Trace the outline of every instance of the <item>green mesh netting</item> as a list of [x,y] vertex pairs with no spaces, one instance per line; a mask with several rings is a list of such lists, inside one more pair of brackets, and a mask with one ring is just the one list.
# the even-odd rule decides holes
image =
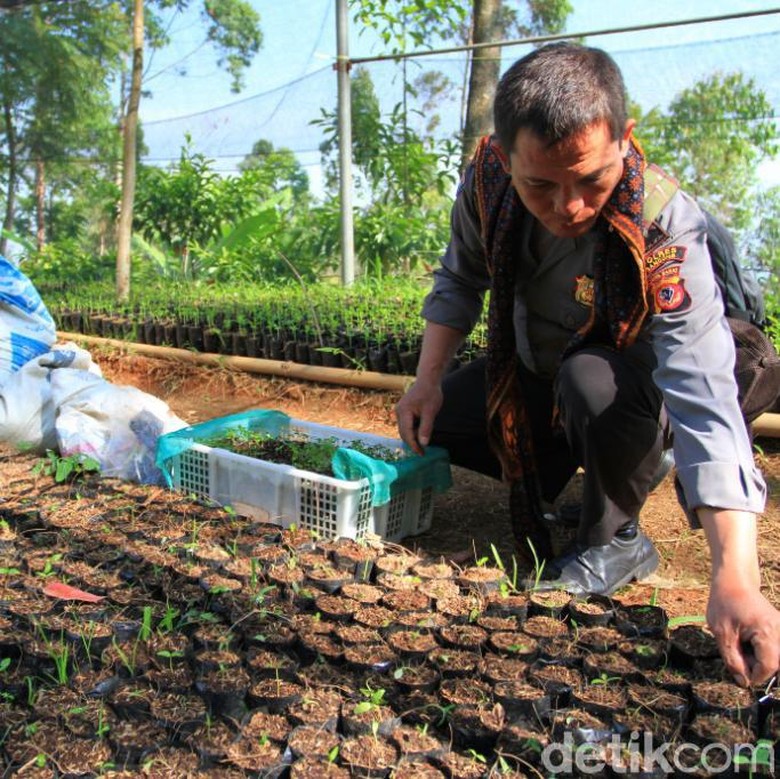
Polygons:
[[[337,448],[331,462],[335,478],[351,481],[366,478],[371,486],[373,506],[385,505],[395,495],[407,490],[430,488],[441,493],[453,485],[447,451],[437,447],[428,447],[424,456],[416,455],[404,445],[404,455],[396,461],[384,461],[347,447]],[[282,412],[270,410],[257,410],[220,418],[184,428],[162,436],[158,439],[156,463],[164,475],[169,487],[173,486],[172,473],[173,459],[197,443],[207,444],[232,430],[241,429],[272,436],[286,436],[290,431],[291,418]]]

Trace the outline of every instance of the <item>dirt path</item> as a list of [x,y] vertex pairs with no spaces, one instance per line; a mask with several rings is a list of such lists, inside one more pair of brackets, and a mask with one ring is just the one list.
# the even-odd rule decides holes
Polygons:
[[[136,386],[166,400],[177,414],[192,423],[254,408],[271,408],[281,410],[296,418],[385,435],[396,435],[393,409],[398,396],[391,393],[363,391],[250,375],[222,369],[200,368],[145,357],[98,352],[93,355],[110,381]],[[709,555],[702,533],[691,531],[677,503],[671,474],[649,498],[641,517],[642,526],[656,544],[663,562],[654,577],[621,593],[622,599],[647,602],[653,597],[674,616],[703,614],[706,603]],[[491,544],[495,544],[505,561],[512,559],[513,543],[507,514],[505,485],[480,475],[455,467],[453,489],[437,498],[433,527],[426,534],[407,540],[406,544],[430,554],[451,556],[468,550],[478,558],[491,554]],[[770,496],[760,530],[760,551],[765,591],[774,604],[780,604],[780,562],[777,551],[780,546],[780,442],[776,439],[759,439],[756,456],[769,484]]]

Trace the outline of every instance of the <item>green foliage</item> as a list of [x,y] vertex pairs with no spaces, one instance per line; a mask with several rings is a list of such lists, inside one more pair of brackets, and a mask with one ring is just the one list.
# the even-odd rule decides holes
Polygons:
[[408,50],[407,41],[411,41],[413,47],[430,47],[436,36],[447,37],[457,32],[466,18],[467,10],[463,3],[456,0],[349,0],[349,5],[353,12],[353,19],[360,29],[365,30],[370,29],[377,33],[384,44],[391,47],[392,53],[398,53]]
[[191,140],[188,136],[182,149],[178,166],[167,172],[157,168],[142,167],[139,172],[134,211],[135,228],[146,238],[159,241],[181,258],[183,273],[186,277],[190,246],[194,242],[204,244],[218,237],[221,217],[220,208],[220,179],[212,168],[212,162],[203,155],[192,151]]
[[371,686],[370,682],[366,682],[365,686],[360,688],[360,693],[362,698],[353,708],[354,713],[358,715],[373,711],[385,704],[385,700],[386,692],[384,688],[375,688]]
[[678,94],[665,112],[656,106],[643,115],[636,104],[631,106],[632,114],[638,118],[637,135],[649,160],[665,168],[679,179],[684,189],[721,220],[734,234],[744,267],[750,269],[763,288],[774,341],[779,344],[776,327],[779,300],[778,273],[780,268],[780,187],[762,191],[757,172],[759,163],[776,155],[778,134],[773,109],[762,90],[758,89],[752,80],[738,72],[729,74],[716,73]]
[[[382,276],[395,270],[414,268],[421,259],[432,261],[448,241],[450,190],[455,180],[453,161],[459,151],[454,143],[445,142],[437,146],[423,138],[409,126],[407,112],[402,104],[395,105],[387,117],[382,117],[369,72],[359,67],[352,76],[353,136],[353,160],[357,170],[356,189],[365,203],[354,215],[356,253],[363,263],[363,271],[370,275]],[[338,182],[336,153],[338,148],[337,112],[322,109],[320,118],[313,122],[323,128],[326,140],[320,145],[328,188],[334,193]]]
[[242,428],[238,428],[204,442],[210,446],[226,449],[243,455],[277,463],[288,464],[298,469],[329,476],[333,475],[332,462],[337,450],[341,447],[352,449],[375,459],[391,462],[397,461],[404,455],[400,452],[380,445],[373,445],[360,441],[343,442],[334,437],[329,437],[320,439],[305,437],[295,434],[275,436]]
[[753,217],[758,183],[756,168],[759,163],[777,152],[777,130],[773,116],[774,112],[763,91],[757,88],[754,82],[738,72],[730,74],[716,73],[678,94],[664,115],[655,108],[640,120],[637,133],[650,159],[670,169],[686,190],[736,232],[746,229]]
[[33,473],[54,477],[55,482],[60,483],[70,480],[74,480],[87,474],[100,472],[100,465],[94,458],[84,455],[75,455],[61,456],[51,450],[47,450],[44,459],[40,460],[33,468]]
[[[261,138],[253,145],[252,150],[239,165],[239,170],[244,174],[243,179],[251,183],[254,190],[260,198],[268,197],[274,193],[287,189],[291,190],[294,201],[306,201],[309,196],[309,181],[308,176],[292,151],[283,147],[276,149],[270,141]],[[244,197],[240,187],[237,196]]]
[[746,247],[746,264],[752,271],[762,285],[768,308],[780,313],[779,305],[780,301],[780,186],[776,186],[759,193],[756,199],[755,217],[749,229],[743,236],[743,243]]
[[[36,212],[35,229],[46,228],[45,185],[60,190],[60,199],[67,202],[84,173],[62,163],[69,156],[82,155],[87,148],[108,161],[116,158],[116,133],[111,131],[112,106],[109,88],[112,76],[120,66],[122,51],[128,43],[123,15],[117,3],[101,0],[94,3],[36,3],[0,16],[0,35],[4,41],[0,53],[0,98],[5,108],[0,124],[0,178],[5,180],[5,198],[8,204],[5,227],[27,229],[23,222],[16,224],[15,201],[25,181],[37,180],[39,197],[28,197],[28,210]],[[4,250],[4,240],[0,240],[0,253]]]
[[[310,200],[306,175],[287,150],[273,151],[270,143],[257,141],[253,154],[246,158],[240,175],[223,177],[214,172],[213,161],[193,152],[189,139],[182,150],[179,164],[168,170],[143,167],[140,172],[135,211],[135,245],[147,263],[134,266],[134,281],[149,281],[158,273],[170,278],[205,279],[237,283],[297,276],[312,278],[324,269],[338,244],[338,224],[323,233],[334,237],[326,253],[317,243],[322,237],[308,218]],[[315,241],[306,252],[303,234]]]
[[262,45],[262,34],[259,27],[260,17],[250,2],[243,0],[203,0],[204,16],[208,19],[208,39],[216,45],[220,54],[218,64],[226,67],[232,78],[232,92],[239,92],[242,86],[242,75]]
[[83,247],[77,238],[66,238],[59,241],[45,244],[40,250],[33,249],[24,261],[23,268],[36,285],[67,283],[85,283],[110,277],[114,267],[113,256],[99,256]]

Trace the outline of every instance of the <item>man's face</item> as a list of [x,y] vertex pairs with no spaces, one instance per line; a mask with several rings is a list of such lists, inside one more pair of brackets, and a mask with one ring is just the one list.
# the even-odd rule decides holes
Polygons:
[[509,155],[512,182],[521,200],[531,213],[555,236],[569,238],[581,236],[591,229],[623,173],[623,160],[628,147],[628,139],[635,123],[629,120],[622,138],[613,141],[606,121],[597,123],[579,133],[550,146],[547,141],[527,129],[521,129],[516,136],[514,146]]

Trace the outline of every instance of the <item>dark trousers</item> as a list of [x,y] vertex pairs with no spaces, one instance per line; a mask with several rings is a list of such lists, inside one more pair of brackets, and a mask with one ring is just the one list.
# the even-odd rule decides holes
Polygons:
[[[587,546],[609,543],[619,528],[637,517],[645,501],[663,452],[671,444],[661,394],[650,377],[656,363],[650,346],[641,342],[620,353],[605,347],[593,347],[576,352],[564,361],[554,381],[545,380],[520,367],[518,374],[530,421],[542,499],[552,503],[580,466],[584,471],[582,501],[578,541]],[[452,463],[500,479],[502,469],[487,442],[485,370],[486,362],[483,357],[447,375],[443,383],[444,403],[436,419],[431,443],[448,449]],[[558,403],[558,421],[553,425],[553,408]]]

